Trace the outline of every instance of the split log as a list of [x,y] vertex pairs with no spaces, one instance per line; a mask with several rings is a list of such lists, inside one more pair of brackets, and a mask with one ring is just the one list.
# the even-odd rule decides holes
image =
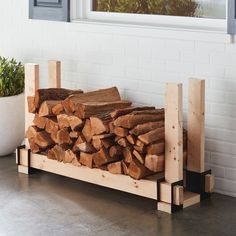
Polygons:
[[147,176],[153,173],[149,170],[143,165],[138,161],[134,159],[130,164],[128,168],[128,172],[131,177],[137,180],[138,180]]
[[69,116],[66,114],[59,114],[58,116],[57,114],[57,118],[58,124],[60,129],[69,128],[70,126],[69,120]]
[[165,143],[163,142],[156,142],[158,143],[153,143],[148,146],[147,147],[147,154],[154,155],[156,155],[161,154],[165,152]]
[[114,125],[126,128],[131,129],[137,125],[140,124],[144,124],[142,123],[157,121],[164,120],[164,113],[161,109],[160,112],[161,113],[153,114],[131,114],[119,117],[114,121]]
[[120,157],[121,156],[123,152],[123,148],[121,146],[117,145],[113,146],[111,146],[109,150],[109,154],[112,158],[116,157]]
[[90,154],[82,152],[80,154],[80,162],[81,164],[86,166],[90,168],[93,168],[93,158],[94,154]]
[[26,132],[26,138],[30,139],[35,137],[36,135],[40,130],[37,126],[29,126]]
[[50,159],[56,160],[60,162],[62,162],[65,158],[65,151],[61,146],[57,145],[56,144],[53,148],[48,151],[47,157]]
[[122,165],[121,161],[117,162],[116,162],[108,164],[107,168],[110,173],[115,174],[121,174],[123,173],[122,169]]
[[75,94],[71,96],[70,96],[63,102],[63,106],[68,110],[72,112],[74,112],[78,110],[77,105],[86,102],[112,102],[121,100],[120,95],[117,88],[116,87],[112,87],[114,88],[103,89],[95,91],[83,93],[84,94]]
[[56,138],[57,142],[59,145],[66,144],[71,144],[72,142],[70,138],[69,132],[66,130],[60,130],[57,132],[57,136]]
[[165,133],[164,132],[164,127],[160,128],[158,128],[147,133],[139,136],[138,135],[138,139],[142,141],[142,142],[146,144],[150,144],[150,143],[164,140]]
[[134,149],[133,154],[140,163],[144,165],[144,158],[136,149],[135,151]]
[[92,153],[96,152],[96,149],[89,143],[86,142],[82,143],[78,144],[78,143],[74,145],[73,150],[73,151],[77,152],[80,151],[86,153]]
[[71,150],[66,150],[65,153],[63,161],[65,163],[70,163],[76,166],[81,166],[81,165],[78,160],[77,155]]
[[122,116],[130,113],[134,111],[150,110],[154,110],[156,108],[154,107],[127,107],[129,108],[118,109],[110,113],[112,118],[116,119],[117,118],[120,116]]
[[90,117],[91,125],[92,131],[93,129],[93,134],[95,135],[99,135],[103,133],[108,133],[109,131],[109,124],[111,121],[111,117],[106,115],[106,114],[102,115],[98,116],[100,117]]
[[88,118],[85,123],[83,130],[82,128],[82,133],[84,136],[87,142],[90,142],[91,140],[93,135],[91,126],[91,122]]
[[121,161],[123,173],[126,175],[128,175],[129,174],[128,169],[128,168],[127,164],[123,161]]
[[41,105],[39,109],[38,113],[40,117],[49,116],[54,116],[53,112],[52,111],[53,107],[54,107],[59,104],[61,104],[61,103],[60,99],[59,101],[51,100],[46,100],[48,101],[44,101]]
[[98,151],[103,147],[103,144],[101,139],[93,139],[92,142],[93,147]]
[[29,138],[28,139],[30,147],[32,153],[39,153],[41,151],[40,147],[36,144],[33,137]]
[[121,127],[114,127],[114,131],[113,129],[114,134],[120,137],[124,137],[128,136],[129,132],[129,130]]
[[62,104],[62,102],[59,103],[52,107],[52,114],[54,114],[56,116],[64,112],[64,108]]
[[110,133],[114,133],[114,129],[115,125],[114,127],[114,121],[112,121],[108,124]]
[[131,147],[125,147],[123,150],[123,154],[125,163],[131,163],[133,159],[133,155],[132,152]]
[[69,96],[73,94],[80,94],[84,92],[81,90],[71,90],[60,88],[49,88],[47,89],[38,89],[35,94],[35,107],[38,109],[44,101],[51,100],[63,100],[67,98]]
[[101,139],[102,145],[107,149],[111,147],[113,144],[114,146],[114,141],[113,137],[107,137],[109,138],[105,138]]
[[128,141],[124,138],[120,138],[117,142],[120,146],[125,147],[129,146],[129,145]]
[[51,132],[50,136],[52,140],[56,143],[58,143],[57,138],[57,131],[52,133]]
[[56,133],[59,129],[59,128],[56,117],[50,117],[52,118],[47,118],[46,123],[45,130],[49,133]]
[[137,142],[135,141],[137,141],[135,136],[133,135],[129,135],[126,137],[129,143],[133,145]]
[[37,110],[35,104],[35,100],[34,102],[35,98],[34,96],[28,96],[27,98],[28,108],[28,112],[31,113],[36,113]]
[[93,158],[95,165],[99,167],[100,166],[105,165],[103,164],[108,164],[115,161],[117,161],[121,158],[115,157],[112,158],[109,154],[107,150],[107,149],[104,148],[104,147],[97,152],[98,153],[93,154]]
[[71,131],[69,134],[71,139],[78,139],[78,138],[80,134],[79,132],[75,131]]
[[41,129],[45,129],[47,118],[45,117],[39,117],[37,113],[34,118],[33,122],[35,125],[36,126]]
[[92,139],[106,139],[112,137],[114,137],[114,134],[108,133],[110,134],[104,134],[92,136]]
[[159,121],[155,122],[150,122],[142,124],[135,126],[131,131],[130,129],[130,134],[133,134],[137,136],[147,133],[153,130],[154,129],[155,129],[159,128],[164,127],[164,121]]
[[134,145],[134,147],[133,145],[134,149],[140,153],[143,153],[141,154],[145,153],[146,149],[146,146],[140,146]]
[[161,172],[164,171],[164,155],[147,155],[145,159],[145,167],[146,167],[151,171],[155,173],[157,172]]
[[97,114],[109,112],[117,108],[122,108],[129,107],[132,103],[129,101],[123,100],[119,100],[121,101],[105,102],[90,102],[78,103],[77,106],[76,113],[78,116],[79,117],[85,119],[83,118],[88,118],[94,116],[98,115]]
[[37,133],[34,138],[35,144],[37,144],[40,148],[45,149],[46,149],[52,146],[54,143],[49,134],[50,133],[48,133],[45,131],[41,131]]
[[73,132],[74,131],[80,131],[82,128],[84,124],[82,120],[79,118],[75,116],[69,116],[68,119],[69,124]]

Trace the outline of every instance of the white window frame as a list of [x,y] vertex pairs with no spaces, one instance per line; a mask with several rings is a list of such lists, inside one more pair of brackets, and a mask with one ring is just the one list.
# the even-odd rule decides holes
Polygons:
[[[200,30],[219,31],[226,32],[227,28],[227,19],[212,19],[192,17],[166,16],[168,15],[155,15],[123,13],[99,12],[92,11],[92,0],[71,0],[71,20],[75,22],[78,21],[84,21],[95,22],[124,24],[125,25],[134,25],[145,26],[158,27],[181,28],[193,30],[195,29]],[[227,1],[226,2],[226,10],[227,8]]]

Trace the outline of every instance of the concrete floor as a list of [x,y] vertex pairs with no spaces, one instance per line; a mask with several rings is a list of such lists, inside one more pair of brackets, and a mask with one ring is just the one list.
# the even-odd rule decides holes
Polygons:
[[68,236],[72,235],[83,236],[91,235],[102,236],[124,236],[181,235],[199,235],[236,235],[236,199],[216,194],[210,199],[176,214],[171,215],[155,212],[156,202],[124,193],[89,184],[43,172],[38,172],[28,178],[29,176],[17,173],[14,157],[10,156],[8,157],[0,158],[0,236],[13,236],[18,235],[31,236],[36,236],[40,235],[47,236]]

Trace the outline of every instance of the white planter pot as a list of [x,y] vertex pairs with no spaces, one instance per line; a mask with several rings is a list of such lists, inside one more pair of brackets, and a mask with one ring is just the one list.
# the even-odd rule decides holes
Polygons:
[[6,97],[0,97],[0,156],[8,155],[9,154],[13,153],[18,145],[20,145],[23,140],[24,136],[25,129],[24,126],[24,115],[25,111],[24,104],[24,94],[19,94],[21,95]]

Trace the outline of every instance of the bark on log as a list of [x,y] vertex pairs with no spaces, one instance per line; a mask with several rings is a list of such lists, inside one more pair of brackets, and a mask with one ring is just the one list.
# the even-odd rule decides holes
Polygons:
[[147,155],[145,159],[145,167],[146,167],[151,171],[157,173],[155,172],[160,172],[164,171],[164,155]]
[[162,112],[160,112],[160,114],[131,114],[119,117],[114,121],[114,125],[126,128],[131,129],[136,126],[136,125],[141,124],[148,122],[159,121],[164,119],[164,113]]
[[164,140],[165,133],[164,132],[164,127],[160,128],[158,128],[147,133],[139,136],[138,135],[138,139],[142,141],[142,142],[146,144],[150,144],[150,143]]
[[122,116],[130,113],[134,111],[150,110],[154,110],[156,108],[154,107],[127,107],[129,108],[118,109],[110,113],[112,118],[116,119],[117,118],[120,116]]
[[50,133],[48,133],[45,131],[41,131],[37,133],[34,138],[35,144],[37,144],[40,148],[45,149],[51,147],[54,143],[49,134]]
[[69,96],[73,94],[80,94],[84,92],[81,90],[71,90],[60,88],[49,88],[47,89],[38,89],[35,94],[35,107],[38,109],[44,101],[49,100],[63,100],[67,98]]
[[132,104],[130,101],[120,100],[121,101],[107,102],[90,102],[78,103],[77,106],[76,113],[78,116],[79,117],[83,119],[98,115],[98,114],[103,113],[109,112],[117,108],[123,108],[128,107]]
[[138,136],[149,132],[153,130],[154,129],[164,127],[164,121],[159,121],[155,122],[150,122],[142,124],[135,126],[131,131],[130,129],[130,134],[132,134]]
[[122,165],[121,161],[117,162],[116,162],[108,164],[107,168],[110,173],[115,174],[121,174],[123,173],[122,169]]
[[53,111],[52,113],[52,109],[57,105],[62,103],[61,102],[59,99],[58,101],[52,100],[46,100],[48,101],[44,101],[41,105],[39,109],[38,113],[40,117],[50,116],[54,116]]
[[156,155],[161,154],[165,152],[165,143],[163,142],[156,142],[158,143],[153,143],[148,146],[147,147],[147,154],[154,155]]
[[98,139],[106,139],[112,137],[114,137],[114,134],[108,133],[109,134],[104,134],[92,136],[92,139],[95,139],[93,140]]
[[113,137],[109,137],[107,138],[101,139],[102,145],[107,149],[111,147],[113,144],[114,146],[114,138]]
[[96,91],[88,92],[81,94],[76,94],[69,97],[63,102],[63,106],[68,110],[72,112],[74,112],[78,110],[77,105],[86,102],[112,102],[121,100],[120,95],[117,88],[116,87],[112,87],[112,88],[98,90]]
[[134,149],[140,153],[142,153],[142,154],[146,152],[146,146],[140,146],[134,145],[134,147],[133,145]]

